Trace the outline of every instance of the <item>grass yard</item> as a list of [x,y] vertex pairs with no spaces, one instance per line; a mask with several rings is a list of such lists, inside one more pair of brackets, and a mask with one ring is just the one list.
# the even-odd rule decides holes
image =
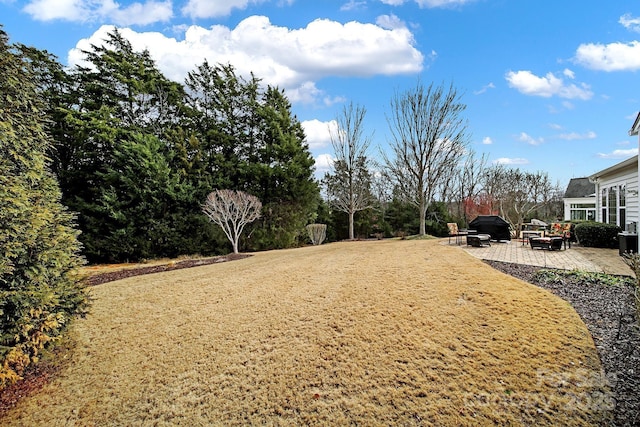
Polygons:
[[0,420],[1,425],[57,426],[290,425],[563,425],[568,426],[601,425],[612,408],[593,341],[581,319],[567,303],[543,290],[496,271],[456,248],[439,245],[437,240],[386,240],[332,244],[291,250],[258,253],[247,259],[125,279],[91,288],[95,299],[91,316],[76,323],[71,334],[77,345],[70,355],[71,360],[43,390],[26,399]]

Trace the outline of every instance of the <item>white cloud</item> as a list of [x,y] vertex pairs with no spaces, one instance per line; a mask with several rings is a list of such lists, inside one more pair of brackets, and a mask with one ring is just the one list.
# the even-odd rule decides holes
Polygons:
[[631,14],[626,14],[622,16],[621,16],[619,20],[619,23],[629,30],[637,32],[640,32],[640,17],[634,17],[633,18]]
[[361,1],[351,0],[347,3],[343,4],[340,8],[341,11],[347,11],[356,10],[362,8],[366,6],[366,1]]
[[73,22],[93,22],[101,20],[108,20],[122,26],[135,25],[147,25],[158,22],[168,22],[173,16],[171,0],[161,1],[148,0],[143,3],[135,2],[123,8],[120,4],[110,0],[85,1],[75,0],[32,0],[22,9],[35,20],[44,21],[61,20]]
[[233,9],[245,10],[250,3],[260,3],[260,0],[189,0],[185,6],[181,9],[183,14],[192,18],[205,18],[220,17],[229,15]]
[[[445,7],[463,5],[469,3],[474,0],[413,0],[422,8],[424,7],[429,8]],[[379,0],[384,4],[395,6],[403,5],[407,0]]]
[[600,158],[609,159],[625,159],[633,156],[638,154],[638,148],[633,148],[631,149],[617,149],[610,153],[599,153],[596,155]]
[[[361,77],[418,73],[423,69],[424,56],[413,45],[413,36],[407,28],[385,29],[373,24],[354,22],[343,24],[325,19],[318,19],[308,24],[305,28],[293,29],[272,25],[268,18],[263,16],[252,16],[243,20],[233,29],[217,24],[207,29],[194,25],[187,29],[181,42],[156,32],[137,32],[127,28],[121,29],[122,35],[128,39],[136,50],[148,49],[158,66],[168,78],[182,82],[186,74],[206,59],[211,63],[231,63],[242,76],[252,72],[266,83],[285,88],[293,101],[307,101],[325,96],[313,83],[326,76]],[[89,38],[80,40],[67,58],[70,66],[82,61],[80,50],[90,49],[90,44],[101,45],[108,32],[113,30],[113,26],[103,26]]]
[[479,95],[485,93],[487,90],[496,88],[495,87],[495,86],[491,81],[490,83],[484,86],[479,90],[472,92],[476,95]]
[[506,79],[511,87],[526,95],[546,97],[558,96],[562,98],[588,100],[594,95],[587,84],[582,83],[580,87],[574,84],[567,85],[562,79],[557,77],[552,73],[548,73],[543,77],[539,77],[529,71],[511,71],[506,74]]
[[632,71],[640,69],[640,41],[632,41],[628,43],[615,42],[606,45],[602,44],[583,44],[578,47],[574,60],[579,64],[591,69],[605,71]]
[[594,131],[589,131],[583,134],[582,134],[575,132],[565,133],[558,135],[558,138],[571,141],[572,140],[581,140],[594,139],[598,136],[597,135]]
[[406,28],[406,24],[399,18],[396,15],[392,14],[390,15],[381,15],[376,18],[376,24],[381,27],[388,30],[401,29]]
[[526,159],[522,158],[510,158],[502,157],[504,158],[499,158],[495,160],[492,162],[493,164],[510,165],[524,165],[529,163],[530,162]]
[[327,122],[320,121],[316,119],[301,122],[305,132],[310,149],[318,149],[330,146],[331,142],[329,129],[331,128],[335,129],[337,125],[336,121],[334,120]]
[[568,69],[566,69],[563,71],[563,75],[571,79],[573,79],[575,78],[575,74],[572,70]]
[[545,139],[541,138],[537,138],[537,139],[531,136],[524,132],[522,132],[518,137],[519,140],[528,144],[533,145],[539,145],[543,143]]
[[492,138],[488,137],[484,137],[482,140],[482,144],[486,145],[490,145],[494,143],[493,142]]
[[329,154],[321,154],[315,158],[315,168],[316,176],[320,178],[327,172],[329,172],[333,166],[334,158]]

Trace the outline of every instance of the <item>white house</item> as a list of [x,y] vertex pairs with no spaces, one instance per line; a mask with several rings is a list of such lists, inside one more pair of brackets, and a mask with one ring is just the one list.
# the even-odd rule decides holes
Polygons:
[[639,216],[638,203],[638,155],[630,158],[589,176],[589,180],[595,184],[596,206],[596,221],[618,225],[625,231],[635,232]]
[[[616,224],[626,231],[635,233],[638,229],[637,225],[640,218],[640,210],[638,193],[639,187],[638,177],[639,159],[637,155],[589,176],[589,181],[595,184],[596,208],[596,220],[602,222]],[[639,112],[629,133],[630,136],[638,136],[640,132],[640,114]]]
[[583,220],[596,221],[596,203],[595,184],[586,178],[572,178],[569,183],[563,198],[564,204],[564,221],[570,221]]

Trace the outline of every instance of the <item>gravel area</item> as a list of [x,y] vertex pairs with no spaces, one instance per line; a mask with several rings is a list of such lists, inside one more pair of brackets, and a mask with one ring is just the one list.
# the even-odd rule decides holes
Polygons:
[[639,313],[634,294],[633,279],[617,280],[618,284],[606,284],[594,279],[595,275],[587,276],[556,270],[557,274],[552,270],[548,270],[551,274],[540,274],[541,267],[490,261],[485,261],[491,266],[503,272],[548,290],[568,301],[582,318],[592,335],[615,400],[614,426],[640,426],[640,324]]

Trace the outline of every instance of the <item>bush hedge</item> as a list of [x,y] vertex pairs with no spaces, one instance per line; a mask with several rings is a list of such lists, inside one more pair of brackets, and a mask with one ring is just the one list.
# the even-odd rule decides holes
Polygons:
[[0,29],[0,389],[18,380],[26,367],[37,361],[42,349],[59,338],[73,317],[84,313],[88,305],[88,298],[77,276],[77,269],[83,262],[72,215],[60,204],[61,194],[57,182],[48,169],[46,153],[50,145],[44,126],[41,104],[29,70],[29,61],[20,55],[20,51],[7,44],[9,38]]
[[575,233],[579,244],[586,247],[609,248],[616,248],[618,244],[617,236],[622,230],[618,225],[595,222],[583,222],[575,225]]

